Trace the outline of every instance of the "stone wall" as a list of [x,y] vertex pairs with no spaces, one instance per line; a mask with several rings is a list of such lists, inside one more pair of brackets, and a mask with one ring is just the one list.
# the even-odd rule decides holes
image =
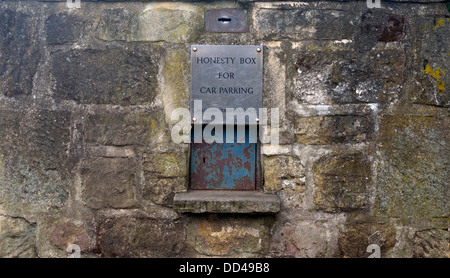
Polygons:
[[[0,1],[0,257],[67,257],[66,246],[78,243],[83,257],[365,257],[368,244],[379,244],[382,257],[449,257],[449,156],[450,121],[448,116],[450,75],[449,46],[450,17],[444,0],[382,0],[382,9],[368,9],[364,1],[315,1],[293,2],[271,1],[185,2],[81,1],[82,9],[67,9],[65,1]],[[173,195],[188,190],[189,146],[171,142],[172,110],[179,107],[189,108],[190,44],[264,44],[264,107],[280,108],[280,146],[262,145],[263,187],[265,192],[276,194],[281,198],[281,211],[275,215],[215,214],[180,214],[173,209]],[[205,10],[226,7],[242,8],[248,10],[250,30],[246,33],[208,33],[203,30]]]

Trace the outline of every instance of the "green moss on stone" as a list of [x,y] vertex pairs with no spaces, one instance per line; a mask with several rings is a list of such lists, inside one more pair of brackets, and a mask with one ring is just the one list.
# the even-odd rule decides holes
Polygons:
[[383,116],[381,120],[380,141],[380,167],[378,167],[378,194],[377,201],[378,215],[386,215],[390,217],[415,218],[448,217],[448,186],[447,182],[449,178],[447,166],[450,150],[446,142],[449,135],[449,122],[447,117],[440,117]]

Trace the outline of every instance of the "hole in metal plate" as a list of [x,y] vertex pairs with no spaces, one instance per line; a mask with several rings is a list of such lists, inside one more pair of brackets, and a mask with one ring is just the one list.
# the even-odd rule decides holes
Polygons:
[[231,33],[248,32],[248,16],[246,10],[229,8],[221,9],[207,10],[205,14],[205,30],[208,32],[227,32]]
[[221,17],[217,19],[219,20],[218,21],[223,23],[227,23],[231,21],[231,18]]

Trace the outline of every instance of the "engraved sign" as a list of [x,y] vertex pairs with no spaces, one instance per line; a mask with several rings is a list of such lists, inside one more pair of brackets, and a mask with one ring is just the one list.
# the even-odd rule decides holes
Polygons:
[[[206,119],[196,116],[208,109],[222,113],[222,123],[226,123],[226,117],[225,112],[227,108],[231,109],[241,108],[245,111],[250,108],[254,108],[259,118],[259,108],[262,108],[262,93],[263,47],[250,45],[193,45],[191,48],[191,96],[190,100],[191,108],[191,117],[201,119],[195,123],[208,123],[213,119]],[[193,104],[197,100],[201,100],[201,107]],[[249,123],[249,117],[246,117],[246,123]],[[218,118],[213,121],[219,123]]]

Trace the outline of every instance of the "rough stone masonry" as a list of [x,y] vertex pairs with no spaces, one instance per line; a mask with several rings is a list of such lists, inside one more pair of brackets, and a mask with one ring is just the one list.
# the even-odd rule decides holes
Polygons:
[[[80,245],[81,257],[368,257],[367,246],[372,243],[381,246],[381,257],[450,257],[449,242],[450,73],[450,17],[444,0],[381,0],[382,8],[369,9],[365,1],[212,1],[161,2],[157,1],[81,1],[81,9],[68,9],[64,0],[8,1],[0,0],[0,257],[67,257],[66,247],[72,244]],[[264,45],[264,107],[280,109],[280,146],[262,145],[262,192],[276,194],[281,199],[281,210],[275,214],[219,213],[181,213],[173,208],[175,193],[188,192],[189,144],[174,144],[169,136],[172,126],[171,113],[176,107],[189,108],[190,49],[191,45]],[[207,9],[237,8],[248,10],[249,31],[241,33],[216,33],[204,31],[204,15]]]

